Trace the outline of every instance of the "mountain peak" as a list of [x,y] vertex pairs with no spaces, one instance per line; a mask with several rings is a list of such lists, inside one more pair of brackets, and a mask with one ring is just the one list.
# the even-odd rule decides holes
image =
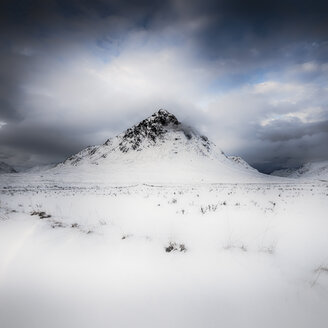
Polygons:
[[148,121],[152,123],[158,124],[158,123],[163,125],[166,126],[170,124],[178,125],[180,123],[176,117],[168,111],[164,109],[159,109],[159,110],[143,121],[141,122]]
[[131,149],[138,150],[143,140],[147,140],[152,143],[156,143],[160,139],[162,139],[164,135],[168,130],[177,128],[181,124],[175,116],[166,110],[161,109],[149,117],[125,131],[122,137],[122,141],[120,142],[119,147],[122,152],[126,152]]

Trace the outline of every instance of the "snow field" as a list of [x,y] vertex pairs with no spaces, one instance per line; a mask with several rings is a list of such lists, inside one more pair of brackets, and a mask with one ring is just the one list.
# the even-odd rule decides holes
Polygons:
[[[235,327],[325,327],[328,320],[327,308],[328,304],[328,240],[327,235],[328,185],[324,183],[204,184],[192,185],[150,185],[120,186],[76,183],[75,187],[58,182],[56,186],[48,181],[26,185],[11,180],[2,184],[0,209],[0,327]],[[173,251],[165,251],[173,244]]]

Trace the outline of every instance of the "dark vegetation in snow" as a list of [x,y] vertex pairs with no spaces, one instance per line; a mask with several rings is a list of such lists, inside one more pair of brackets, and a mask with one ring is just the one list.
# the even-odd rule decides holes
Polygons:
[[166,248],[165,246],[165,251],[168,252],[168,253],[173,251],[186,252],[187,250],[186,246],[183,244],[178,244],[174,242],[170,242],[168,246]]

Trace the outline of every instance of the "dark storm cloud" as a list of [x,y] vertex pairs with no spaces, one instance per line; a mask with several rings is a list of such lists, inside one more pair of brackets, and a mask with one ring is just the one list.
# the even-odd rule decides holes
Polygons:
[[280,142],[289,141],[295,139],[299,139],[308,136],[310,137],[317,134],[327,134],[326,138],[328,139],[328,120],[319,122],[311,123],[304,123],[296,118],[291,120],[278,120],[274,122],[267,128],[267,126],[263,127],[261,132],[259,134],[261,139],[266,140],[273,142]]
[[40,126],[36,126],[32,125],[28,126],[24,125],[21,129],[19,126],[13,126],[17,129],[12,129],[7,126],[3,127],[3,130],[1,134],[3,143],[24,151],[34,153],[34,152],[47,154],[50,153],[57,156],[63,154],[68,155],[76,149],[76,147],[81,147],[83,143],[79,143],[72,134],[70,136],[66,130],[64,134],[59,133],[58,129],[51,129]]
[[259,159],[259,155],[255,153],[251,155],[254,164],[264,171],[269,173],[273,169],[292,167],[299,167],[301,163],[312,161],[318,161],[327,160],[326,146],[328,143],[328,120],[319,122],[306,123],[296,118],[288,120],[279,120],[259,129],[258,134],[260,139],[263,140],[263,145],[258,147],[258,152],[265,144],[267,149],[262,149],[262,156],[260,156],[260,160],[257,164],[255,160]]
[[10,121],[14,120],[19,119],[20,115],[18,113],[13,107],[11,104],[10,105],[6,99],[0,99],[0,119],[1,119],[7,122]]
[[161,107],[165,107],[205,132],[227,152],[239,154],[260,167],[292,165],[319,158],[328,159],[328,153],[322,142],[327,140],[326,91],[328,68],[328,3],[324,1],[227,1],[173,0],[169,1],[75,0],[4,0],[0,6],[0,146],[1,158],[8,158],[9,164],[18,165],[59,160],[89,144],[102,142],[109,136],[119,132]]

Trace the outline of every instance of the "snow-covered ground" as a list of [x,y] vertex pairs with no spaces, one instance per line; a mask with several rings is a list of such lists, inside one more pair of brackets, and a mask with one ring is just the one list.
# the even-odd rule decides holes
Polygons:
[[0,175],[0,327],[28,328],[77,327],[189,327],[326,327],[328,322],[328,184],[323,182],[305,183],[281,179],[252,183],[130,184],[109,184],[105,178],[92,181],[92,176],[60,174],[57,170],[49,172]]
[[42,170],[35,169],[24,173],[0,174],[0,328],[81,328],[85,327],[186,328],[326,327],[328,322],[328,183],[288,179],[261,174],[239,157],[228,157],[204,136],[181,123],[169,112],[162,110],[101,145],[88,147],[55,167]]

